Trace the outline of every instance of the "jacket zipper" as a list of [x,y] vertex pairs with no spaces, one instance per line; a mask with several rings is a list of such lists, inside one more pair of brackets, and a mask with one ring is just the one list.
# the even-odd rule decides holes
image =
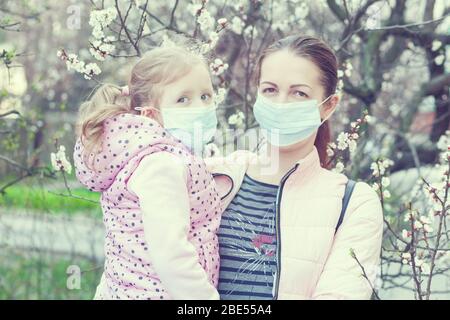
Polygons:
[[293,172],[298,168],[299,164],[298,163],[286,173],[281,180],[279,189],[278,189],[276,201],[276,226],[277,246],[277,250],[276,254],[277,258],[277,273],[275,281],[275,288],[273,300],[277,300],[278,296],[279,284],[281,269],[281,241],[280,218],[280,214],[281,200],[283,188],[286,181]]

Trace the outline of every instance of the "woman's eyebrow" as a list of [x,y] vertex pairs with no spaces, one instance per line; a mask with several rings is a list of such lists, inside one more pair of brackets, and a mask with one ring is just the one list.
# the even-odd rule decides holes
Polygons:
[[[312,87],[306,84],[294,84],[290,86],[290,88],[301,87],[307,87],[311,89],[312,89]],[[276,87],[278,86],[274,83],[269,81],[264,81],[260,83],[263,84],[268,84]]]
[[312,89],[309,85],[305,84],[293,84],[295,85],[291,85],[290,88],[300,87],[304,86],[309,88]]

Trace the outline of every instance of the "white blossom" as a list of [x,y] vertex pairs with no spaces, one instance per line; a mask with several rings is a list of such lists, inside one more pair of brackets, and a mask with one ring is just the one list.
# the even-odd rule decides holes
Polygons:
[[97,75],[101,73],[101,69],[99,67],[96,63],[90,63],[86,65],[85,70],[85,78],[88,79],[92,78],[93,75]]
[[240,17],[235,16],[231,21],[231,25],[230,27],[233,32],[237,34],[242,34],[243,28],[245,25],[245,24]]
[[385,169],[387,169],[395,163],[390,159],[385,158],[384,160],[383,158],[382,165]]
[[449,146],[450,146],[450,130],[447,130],[445,134],[440,137],[437,144],[438,149],[442,151],[447,151]]
[[330,158],[331,157],[334,155],[334,150],[331,148],[327,148],[327,154]]
[[206,9],[203,9],[197,20],[200,26],[200,29],[204,32],[210,31],[210,30],[214,28],[215,22],[215,20],[211,15]]
[[436,51],[440,49],[442,46],[442,42],[438,40],[434,40],[432,43],[432,47],[431,49],[432,51]]
[[227,25],[228,21],[226,18],[221,18],[217,20],[217,23],[223,27],[225,27]]
[[414,217],[415,217],[413,212],[408,212],[405,214],[404,221],[405,222],[411,221]]
[[337,148],[340,150],[345,150],[347,148],[348,144],[348,133],[344,132],[342,132],[338,135],[337,140],[338,143]]
[[411,234],[408,230],[404,229],[402,231],[402,236],[404,239],[408,239],[411,235]]
[[[89,49],[92,56],[96,59],[100,61],[104,61],[106,56],[112,52],[115,48],[115,46],[107,42],[105,42],[98,40],[94,40],[90,49]],[[110,39],[106,40],[110,42]]]
[[409,252],[405,252],[401,254],[402,262],[404,264],[409,264],[409,263],[411,259],[411,254]]
[[248,26],[244,31],[244,36],[246,37],[250,37],[257,38],[259,33],[258,34],[258,29],[257,29],[253,26]]
[[221,75],[222,73],[228,69],[228,64],[223,62],[220,58],[216,58],[210,65],[211,73],[217,76]]
[[242,126],[244,124],[245,116],[243,112],[241,111],[231,115],[228,119],[228,123],[231,125],[238,127]]
[[225,88],[219,88],[216,93],[214,97],[214,103],[217,105],[221,104],[225,99],[227,91]]
[[188,4],[187,8],[191,15],[192,14],[193,16],[197,16],[202,9],[203,5],[200,3],[192,3]]
[[381,185],[384,187],[388,187],[390,184],[390,179],[387,177],[382,177],[381,181]]
[[209,44],[211,48],[211,49],[215,47],[219,39],[219,34],[217,32],[213,31],[211,33],[210,31],[209,38]]
[[414,229],[417,230],[422,228],[423,226],[423,225],[420,221],[416,220],[415,222],[414,220]]
[[92,33],[93,37],[97,39],[101,39],[105,37],[103,30],[117,17],[117,10],[113,7],[100,10],[93,10],[90,14],[89,25],[93,27],[93,31]]
[[348,143],[349,150],[352,154],[353,153],[356,151],[357,145],[356,141],[354,140],[349,140]]
[[51,156],[51,162],[52,166],[55,171],[62,171],[67,173],[70,174],[72,170],[72,166],[70,162],[67,159],[65,152],[66,151],[65,147],[61,145],[56,153],[51,153],[50,158]]
[[439,66],[442,65],[445,59],[445,57],[442,53],[441,55],[438,55],[437,58],[436,56],[434,60],[435,64]]
[[415,266],[421,270],[421,271],[425,273],[429,273],[430,269],[429,270],[429,266],[424,260],[417,257],[416,256],[414,260],[415,262]]
[[345,167],[343,163],[339,161],[338,163],[337,161],[335,168],[331,171],[338,173],[342,173]]
[[299,19],[305,19],[307,16],[309,12],[309,10],[308,6],[306,2],[302,2],[301,4],[296,6],[295,8],[295,12],[294,13],[296,18]]
[[364,118],[365,122],[367,122],[369,124],[374,124],[375,122],[375,118],[372,116],[367,114],[367,116],[366,114]]
[[425,216],[420,216],[419,220],[425,225],[426,224],[431,224],[431,221],[429,217]]

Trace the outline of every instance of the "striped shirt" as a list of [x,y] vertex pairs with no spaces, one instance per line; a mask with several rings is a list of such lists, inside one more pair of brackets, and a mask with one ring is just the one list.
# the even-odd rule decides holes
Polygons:
[[245,175],[241,188],[223,214],[220,227],[218,232],[220,257],[221,261],[218,290],[222,300],[232,299],[236,300],[259,299],[273,299],[272,291],[277,264],[276,255],[275,206],[278,186],[259,182]]

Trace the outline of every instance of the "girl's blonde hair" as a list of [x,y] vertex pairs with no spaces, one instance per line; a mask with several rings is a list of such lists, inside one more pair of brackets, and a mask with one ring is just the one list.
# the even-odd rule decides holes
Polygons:
[[158,47],[148,52],[136,63],[132,69],[128,84],[129,95],[125,95],[121,87],[111,84],[103,84],[95,91],[89,100],[83,103],[80,107],[77,122],[77,135],[80,137],[85,149],[85,160],[92,154],[94,155],[101,151],[104,122],[108,119],[123,113],[127,113],[138,114],[135,108],[147,106],[159,107],[159,99],[162,93],[163,87],[188,73],[197,64],[204,63],[207,68],[206,60],[201,56],[181,47],[173,46],[171,47]]

